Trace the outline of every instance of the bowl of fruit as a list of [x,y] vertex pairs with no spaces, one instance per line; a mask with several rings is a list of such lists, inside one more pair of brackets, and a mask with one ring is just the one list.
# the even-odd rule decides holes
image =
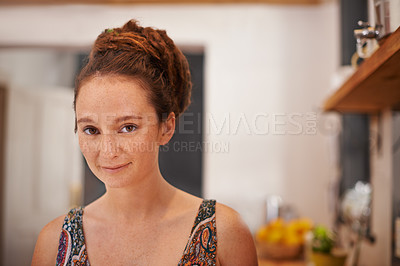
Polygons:
[[298,257],[302,254],[306,233],[312,229],[312,224],[311,220],[304,218],[295,219],[287,221],[281,218],[277,218],[262,226],[258,230],[255,237],[256,245],[258,254],[261,258],[278,259],[294,259]]
[[312,247],[311,260],[315,266],[344,266],[347,258],[347,252],[341,249],[335,248],[336,235],[330,230],[327,227],[320,225],[313,227],[312,234],[313,235],[312,242]]

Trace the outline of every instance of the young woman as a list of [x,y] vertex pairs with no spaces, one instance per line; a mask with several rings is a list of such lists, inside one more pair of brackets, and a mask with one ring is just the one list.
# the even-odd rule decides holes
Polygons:
[[31,265],[230,265],[258,265],[252,237],[247,227],[236,212],[230,208],[213,200],[204,200],[179,190],[165,181],[159,170],[158,155],[160,145],[167,144],[174,134],[176,118],[190,105],[191,85],[188,64],[184,56],[164,31],[138,25],[137,21],[131,20],[121,28],[109,29],[100,34],[94,44],[87,64],[76,79],[74,106],[76,115],[76,129],[81,150],[91,170],[106,185],[106,193],[87,207],[73,209],[65,216],[60,216],[45,226],[39,235]]

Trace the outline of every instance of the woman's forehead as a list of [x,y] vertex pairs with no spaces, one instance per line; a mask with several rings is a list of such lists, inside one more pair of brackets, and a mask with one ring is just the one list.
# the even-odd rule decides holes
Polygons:
[[89,97],[89,99],[93,98],[97,99],[101,98],[106,99],[121,99],[130,98],[139,99],[141,98],[146,99],[147,93],[140,82],[134,79],[129,79],[122,76],[110,75],[104,76],[97,76],[92,78],[86,82],[82,85],[79,91],[79,99],[82,96]]
[[141,116],[143,112],[145,114],[153,113],[154,109],[148,100],[147,93],[143,88],[139,82],[136,82],[132,79],[124,79],[113,76],[99,76],[91,79],[83,84],[79,92],[76,103],[76,109],[77,113],[96,114],[99,116],[113,117],[130,115],[131,116]]

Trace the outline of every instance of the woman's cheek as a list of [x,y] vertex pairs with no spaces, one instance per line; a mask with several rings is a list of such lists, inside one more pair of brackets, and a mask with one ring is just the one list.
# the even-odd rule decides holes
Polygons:
[[135,143],[136,143],[132,136],[120,136],[117,141],[118,142],[117,147],[117,148],[120,152],[129,154],[135,152]]
[[126,136],[122,136],[119,140],[119,147],[124,153],[135,154],[141,154],[150,152],[154,152],[157,148],[155,144],[152,132],[147,131],[147,134],[145,134],[145,131],[141,131],[140,134],[130,135]]
[[86,136],[79,136],[79,144],[81,151],[85,158],[90,157],[98,153],[99,149],[99,145],[101,144],[99,141],[92,139]]

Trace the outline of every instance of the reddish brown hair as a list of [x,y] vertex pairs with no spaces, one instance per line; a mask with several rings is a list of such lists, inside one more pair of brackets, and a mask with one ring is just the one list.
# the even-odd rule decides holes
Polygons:
[[149,99],[155,108],[159,121],[163,121],[167,117],[169,113],[174,112],[176,117],[183,113],[190,103],[191,90],[192,86],[188,62],[182,53],[168,36],[165,30],[160,30],[149,27],[141,27],[136,20],[130,20],[122,28],[107,29],[98,36],[92,48],[87,62],[76,79],[74,99],[74,111],[76,108],[76,101],[79,94],[79,90],[83,83],[96,75],[120,75],[134,78],[144,82],[148,91]]

